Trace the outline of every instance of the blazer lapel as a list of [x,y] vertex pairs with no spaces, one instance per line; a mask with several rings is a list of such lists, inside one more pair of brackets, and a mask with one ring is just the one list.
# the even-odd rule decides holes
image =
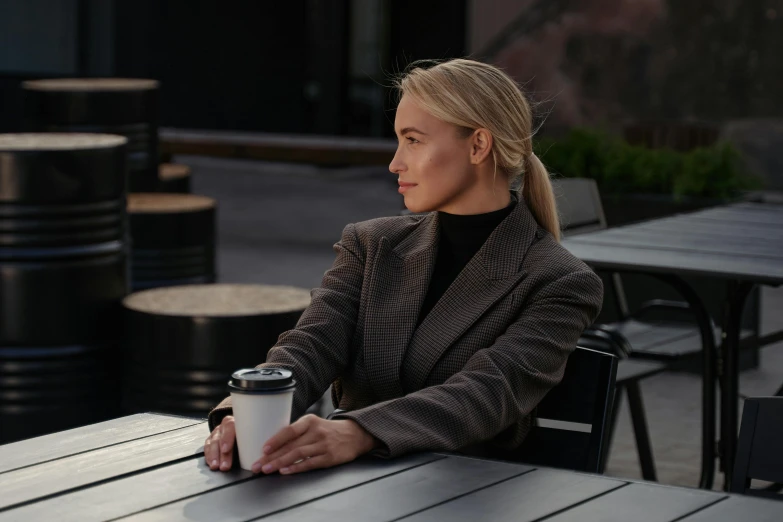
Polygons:
[[422,388],[435,364],[455,341],[498,301],[510,292],[527,274],[520,269],[526,253],[536,234],[538,225],[520,197],[514,210],[493,232],[481,248],[465,267],[435,305],[416,331],[405,355],[403,364],[404,392],[411,392]]
[[427,292],[435,262],[439,232],[436,213],[431,213],[423,219],[417,228],[393,249],[385,237],[381,239],[373,271],[369,283],[367,313],[368,323],[373,325],[364,331],[364,361],[369,380],[379,400],[387,400],[404,395],[399,377],[404,354],[416,327],[419,312]]

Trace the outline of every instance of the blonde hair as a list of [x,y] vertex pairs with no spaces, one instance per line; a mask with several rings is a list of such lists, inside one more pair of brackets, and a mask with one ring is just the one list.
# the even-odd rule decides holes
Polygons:
[[559,241],[560,229],[553,189],[547,169],[533,152],[532,146],[533,128],[533,116],[529,103],[514,80],[497,67],[469,59],[454,59],[442,62],[414,62],[402,76],[395,82],[400,98],[405,95],[415,100],[418,105],[434,116],[463,130],[466,136],[479,128],[486,128],[493,137],[492,155],[495,165],[508,175],[510,185],[519,179],[522,186],[522,196],[538,223]]

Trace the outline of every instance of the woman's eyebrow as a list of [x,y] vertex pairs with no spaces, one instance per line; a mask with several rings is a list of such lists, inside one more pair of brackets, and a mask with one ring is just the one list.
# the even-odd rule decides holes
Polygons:
[[414,132],[422,135],[426,135],[428,134],[414,127],[407,127],[402,129],[398,134],[403,135],[410,132]]

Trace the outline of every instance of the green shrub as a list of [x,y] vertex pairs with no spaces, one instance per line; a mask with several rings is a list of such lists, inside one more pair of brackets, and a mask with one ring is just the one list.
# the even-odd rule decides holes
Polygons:
[[581,128],[575,128],[563,139],[540,138],[536,140],[535,147],[536,153],[553,174],[565,177],[583,177],[595,179],[603,193],[610,194],[636,193],[669,194],[678,199],[685,197],[698,197],[728,199],[738,196],[741,191],[758,187],[758,181],[743,171],[740,155],[734,147],[724,143],[706,148],[700,148],[687,152],[680,152],[669,149],[651,149],[632,145],[604,131]]

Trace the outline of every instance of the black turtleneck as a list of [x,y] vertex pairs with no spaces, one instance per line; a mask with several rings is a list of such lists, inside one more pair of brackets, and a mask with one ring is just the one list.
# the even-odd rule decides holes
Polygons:
[[438,212],[440,231],[437,257],[429,287],[419,315],[417,325],[421,323],[450,285],[456,278],[465,266],[483,245],[494,230],[512,211],[517,202],[512,198],[511,203],[505,208],[488,213],[473,215],[460,215]]

